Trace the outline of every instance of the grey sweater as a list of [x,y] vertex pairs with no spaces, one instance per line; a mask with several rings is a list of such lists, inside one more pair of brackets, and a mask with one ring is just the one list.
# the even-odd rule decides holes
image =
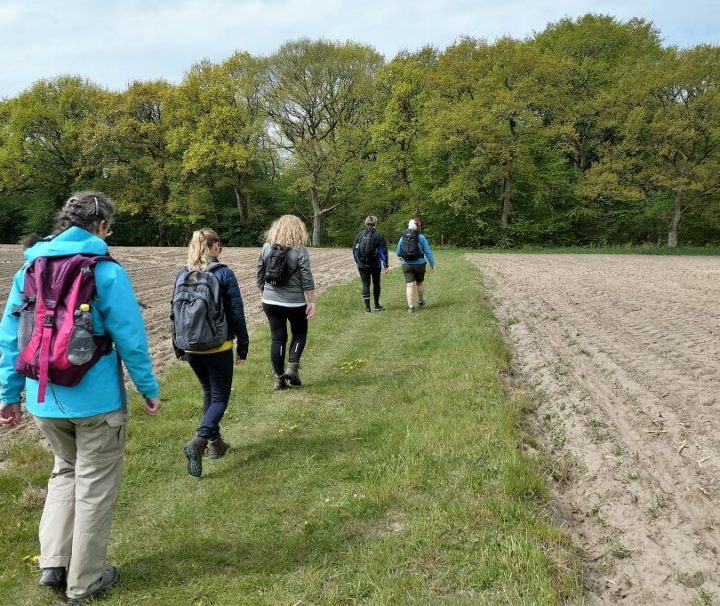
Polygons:
[[287,261],[291,274],[287,283],[281,286],[275,286],[265,283],[265,261],[271,250],[271,244],[265,243],[262,249],[258,260],[256,282],[262,293],[262,303],[291,307],[298,307],[306,304],[304,292],[315,288],[314,280],[311,271],[309,253],[304,246],[293,248],[288,251]]

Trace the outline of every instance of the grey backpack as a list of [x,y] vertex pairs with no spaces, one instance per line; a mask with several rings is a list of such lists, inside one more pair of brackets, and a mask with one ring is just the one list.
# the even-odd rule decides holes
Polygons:
[[211,263],[205,271],[182,269],[176,278],[171,307],[172,336],[175,347],[184,351],[207,351],[218,347],[226,341],[229,333],[220,284],[211,270],[223,265],[218,263]]

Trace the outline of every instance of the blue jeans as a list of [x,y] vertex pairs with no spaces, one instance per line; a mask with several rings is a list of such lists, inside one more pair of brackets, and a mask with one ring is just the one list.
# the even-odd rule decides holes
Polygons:
[[230,398],[234,369],[233,350],[228,350],[211,354],[195,354],[187,352],[186,356],[190,365],[200,382],[203,390],[203,417],[200,425],[197,430],[197,437],[213,440],[220,436],[220,422],[223,417]]

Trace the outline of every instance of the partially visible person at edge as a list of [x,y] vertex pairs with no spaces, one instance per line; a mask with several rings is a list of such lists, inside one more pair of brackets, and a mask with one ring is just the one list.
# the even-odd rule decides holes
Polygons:
[[[311,270],[309,253],[305,246],[309,238],[306,227],[300,219],[293,215],[283,215],[273,223],[266,233],[266,240],[260,254],[257,267],[257,286],[261,290],[263,309],[268,319],[271,332],[270,356],[273,372],[273,390],[285,389],[287,385],[301,386],[299,371],[301,357],[306,344],[308,328],[308,320],[314,316],[316,299],[315,284]],[[288,247],[287,260],[289,276],[286,283],[281,285],[273,285],[266,283],[266,261],[275,245]],[[284,369],[284,363],[288,338],[288,321],[291,329],[291,337],[288,358],[288,366]]]
[[228,405],[232,386],[234,368],[233,359],[233,339],[237,337],[237,352],[234,360],[237,365],[246,360],[249,346],[249,338],[246,326],[243,303],[238,282],[232,270],[218,261],[223,248],[220,238],[214,230],[206,228],[194,232],[188,247],[187,270],[211,271],[219,283],[229,331],[226,341],[219,347],[206,351],[184,351],[175,348],[177,358],[186,359],[202,386],[203,394],[203,416],[194,438],[184,446],[188,472],[191,476],[200,477],[202,473],[202,457],[207,447],[209,459],[218,459],[224,456],[230,447],[221,437],[220,424]]
[[[424,283],[427,263],[430,263],[431,271],[435,271],[435,260],[428,241],[424,235],[420,233],[415,220],[411,219],[408,224],[408,228],[399,239],[396,252],[401,260],[406,286],[406,295],[408,312],[414,312],[415,308],[414,301],[417,293],[417,305],[421,307],[425,306]],[[420,257],[414,259],[406,259],[402,257],[404,240],[417,237]]]
[[143,318],[127,272],[120,264],[106,260],[98,261],[94,269],[97,295],[91,306],[93,333],[109,335],[114,346],[92,366],[75,387],[50,384],[43,403],[38,403],[39,382],[17,372],[19,318],[11,312],[20,304],[26,269],[39,257],[58,257],[77,254],[107,255],[109,250],[105,240],[110,234],[114,211],[114,203],[99,192],[81,192],[73,195],[58,214],[55,235],[39,241],[25,250],[26,265],[15,275],[0,326],[0,421],[7,427],[16,426],[21,418],[21,394],[24,389],[26,406],[52,449],[54,462],[39,529],[41,578],[38,584],[67,594],[69,604],[84,604],[118,580],[118,569],[106,565],[109,535],[121,478],[128,412],[119,358],[123,361],[135,386],[145,399],[145,413],[155,416],[160,408],[158,383],[153,373]]
[[[362,281],[362,296],[366,312],[371,313],[370,294],[370,284],[372,280],[374,307],[374,311],[380,311],[384,309],[380,303],[381,285],[381,270],[388,271],[388,252],[385,238],[376,230],[378,219],[374,216],[368,216],[365,220],[365,228],[359,232],[355,239],[353,247],[353,255]],[[361,240],[366,234],[369,239],[372,252],[369,258],[361,258],[361,252],[360,248]]]

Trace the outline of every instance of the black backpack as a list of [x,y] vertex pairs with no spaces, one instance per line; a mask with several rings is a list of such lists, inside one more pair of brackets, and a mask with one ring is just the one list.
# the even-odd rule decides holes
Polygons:
[[365,230],[360,234],[356,243],[357,257],[361,264],[368,265],[372,265],[376,263],[377,259],[377,241],[376,232],[372,230]]
[[274,286],[281,286],[287,284],[294,271],[291,271],[288,264],[288,254],[291,248],[277,244],[272,246],[271,250],[265,260],[265,283]]
[[176,278],[171,307],[172,337],[174,345],[179,349],[185,351],[207,351],[218,347],[226,341],[229,333],[220,284],[218,280],[211,270],[223,265],[217,263],[211,263],[205,271],[182,269]]
[[401,257],[406,260],[414,260],[423,257],[423,255],[420,249],[419,238],[419,230],[407,229],[402,235]]

